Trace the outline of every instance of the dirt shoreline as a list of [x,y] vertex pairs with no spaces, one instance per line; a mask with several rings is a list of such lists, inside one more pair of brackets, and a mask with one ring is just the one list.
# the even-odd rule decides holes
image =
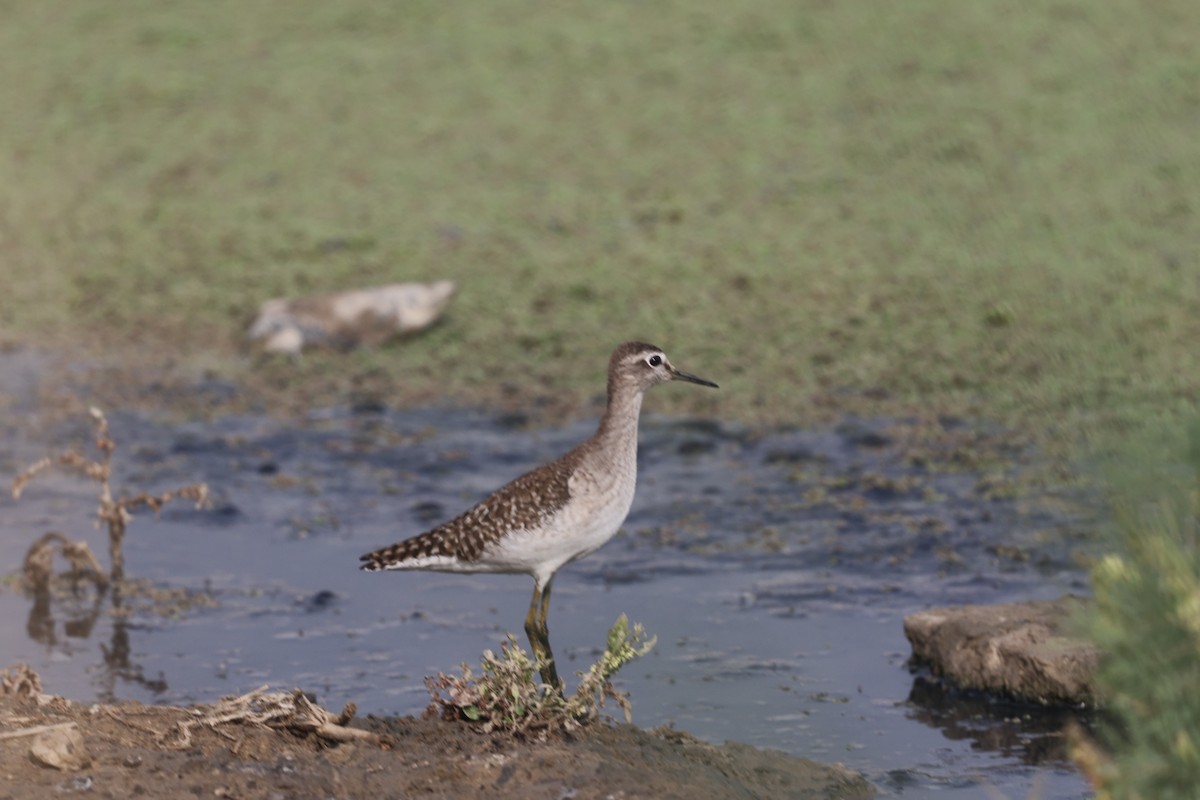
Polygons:
[[[150,706],[132,702],[86,706],[54,695],[0,695],[0,798],[60,797],[78,793],[100,798],[187,796],[237,798],[365,798],[390,797],[467,798],[476,797],[575,798],[861,798],[875,796],[865,778],[840,765],[825,765],[779,752],[733,743],[712,745],[670,729],[644,730],[625,724],[594,724],[573,735],[551,735],[544,741],[519,740],[507,735],[484,735],[463,724],[409,717],[367,718],[351,722],[352,729],[375,734],[360,741],[335,743],[315,733],[301,733],[236,719],[203,725],[198,720],[220,716],[218,708]],[[33,749],[56,732],[77,730],[63,766],[49,766]]]

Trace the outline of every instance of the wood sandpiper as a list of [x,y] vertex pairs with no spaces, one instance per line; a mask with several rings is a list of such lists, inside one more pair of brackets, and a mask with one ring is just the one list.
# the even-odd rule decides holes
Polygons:
[[715,388],[717,384],[674,368],[661,348],[640,342],[620,344],[610,358],[607,381],[607,407],[595,434],[561,457],[520,476],[457,517],[425,533],[361,556],[363,571],[422,570],[453,572],[523,573],[533,576],[536,584],[524,626],[544,683],[562,692],[548,636],[547,619],[551,585],[559,568],[598,549],[618,531],[631,507],[636,485],[638,423],[644,392],[653,385],[677,379]]

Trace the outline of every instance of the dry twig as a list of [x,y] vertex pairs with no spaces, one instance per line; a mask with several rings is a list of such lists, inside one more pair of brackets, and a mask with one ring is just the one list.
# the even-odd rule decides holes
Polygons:
[[108,579],[87,543],[83,541],[72,542],[60,533],[51,531],[44,534],[27,550],[22,569],[25,588],[32,592],[48,592],[53,574],[53,561],[55,553],[59,553],[70,563],[72,580],[77,588],[79,580],[85,576],[90,577],[99,591],[103,592],[107,587]]
[[178,739],[173,746],[182,749],[191,745],[193,728],[206,727],[229,738],[233,738],[230,734],[221,730],[222,726],[233,724],[255,725],[302,734],[313,733],[331,742],[366,741],[382,745],[385,740],[378,734],[361,729],[345,727],[357,711],[354,704],[348,704],[340,715],[335,715],[313,702],[299,689],[288,692],[268,692],[266,685],[239,697],[226,698],[209,710],[196,709],[191,712],[199,718],[178,723],[175,730]]
[[0,670],[0,694],[24,697],[36,697],[42,694],[42,686],[40,677],[28,664],[20,663],[8,669]]
[[[112,581],[119,582],[124,576],[123,543],[126,529],[134,510],[146,507],[157,514],[166,503],[179,498],[192,500],[199,509],[208,501],[208,486],[202,483],[189,485],[155,495],[144,492],[114,500],[110,483],[112,475],[112,457],[117,445],[110,434],[108,422],[103,412],[93,407],[90,412],[96,427],[95,444],[101,455],[99,459],[93,461],[74,451],[67,451],[55,457],[45,457],[28,467],[13,480],[11,489],[14,499],[19,499],[27,484],[40,473],[55,467],[61,467],[99,483],[100,503],[96,512],[98,524],[102,524],[108,529]],[[75,549],[68,551],[67,542],[61,550],[76,569],[90,557],[94,565],[95,561],[89,551],[85,554]]]
[[78,728],[78,724],[73,721],[43,725],[0,733],[0,740],[4,740],[42,734],[51,731],[61,729]]

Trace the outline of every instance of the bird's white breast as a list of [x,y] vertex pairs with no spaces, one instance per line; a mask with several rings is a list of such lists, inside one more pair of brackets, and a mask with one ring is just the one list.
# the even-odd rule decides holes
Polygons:
[[601,547],[620,529],[631,507],[636,479],[636,460],[630,468],[622,464],[623,469],[592,472],[582,467],[570,478],[570,501],[555,513],[544,520],[544,524],[536,530],[515,532],[504,537],[490,549],[486,559],[504,571],[528,572],[543,583],[563,565],[586,555]]

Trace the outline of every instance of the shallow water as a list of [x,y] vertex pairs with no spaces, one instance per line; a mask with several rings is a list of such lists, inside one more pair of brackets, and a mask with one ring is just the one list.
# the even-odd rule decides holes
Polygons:
[[[903,423],[869,422],[827,431],[756,432],[723,425],[649,418],[643,421],[639,492],[623,532],[601,550],[564,570],[556,581],[549,628],[563,674],[587,668],[612,621],[623,611],[658,637],[658,647],[619,676],[641,726],[670,724],[712,741],[738,740],[861,769],[886,796],[980,798],[989,784],[1008,797],[1082,798],[1090,793],[1058,749],[1060,717],[945,692],[905,665],[909,650],[900,626],[904,614],[938,604],[1048,598],[1086,590],[1085,576],[1072,559],[1081,522],[1060,497],[1038,502],[997,497],[995,476],[930,469],[903,444]],[[133,520],[125,547],[127,574],[172,597],[124,597],[127,619],[113,618],[108,602],[55,600],[47,609],[14,590],[0,592],[0,647],[5,663],[30,662],[49,690],[82,700],[133,699],[163,703],[205,702],[265,685],[308,688],[330,709],[352,700],[368,713],[419,713],[429,701],[422,679],[496,648],[506,630],[520,633],[533,582],[528,577],[358,572],[357,555],[429,528],[523,471],[568,449],[591,432],[592,424],[526,431],[521,419],[467,411],[363,409],[319,412],[301,425],[252,416],[181,425],[157,425],[135,415],[111,415],[119,474],[114,487],[156,491],[204,480],[214,492],[214,508],[196,512],[184,503]],[[70,477],[45,477],[32,482],[19,504],[5,501],[0,519],[0,566],[14,572],[32,540],[49,528],[88,540],[104,559],[105,539],[92,527],[93,487]],[[10,447],[0,467],[10,475],[54,445],[86,440],[87,427],[29,433],[17,421],[0,430]]]

